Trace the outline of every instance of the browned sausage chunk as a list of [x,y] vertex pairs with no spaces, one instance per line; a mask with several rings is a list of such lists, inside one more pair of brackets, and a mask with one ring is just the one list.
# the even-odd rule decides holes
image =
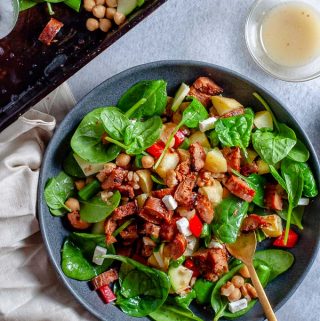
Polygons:
[[222,149],[222,151],[223,155],[227,161],[227,171],[230,173],[232,173],[232,169],[239,172],[240,170],[240,165],[241,155],[240,148],[238,147],[229,148],[231,147],[226,147]]
[[101,185],[102,189],[106,190],[109,189],[111,190],[122,185],[123,181],[126,177],[127,175],[127,171],[119,167],[116,167],[107,178]]
[[174,195],[175,200],[178,202],[179,206],[187,207],[188,208],[192,207],[193,203],[194,203],[193,192],[192,193],[194,186],[195,188],[196,181],[196,177],[194,174],[190,174],[185,177],[185,178],[178,186]]
[[163,222],[170,222],[173,212],[168,210],[160,199],[150,196],[146,201],[143,208],[142,209],[138,215],[150,223],[159,224]]
[[178,233],[175,237],[173,241],[168,245],[169,253],[170,257],[175,260],[182,256],[185,251],[187,247],[187,241],[185,237],[182,234]]
[[73,228],[82,230],[85,229],[86,229],[91,226],[91,223],[89,223],[85,221],[81,220],[80,215],[78,211],[74,211],[69,213],[68,213],[67,217],[69,221]]
[[92,285],[94,290],[96,290],[105,285],[108,285],[118,279],[118,274],[116,270],[115,269],[111,269],[97,276],[91,280]]
[[136,213],[138,208],[136,202],[134,201],[130,202],[127,203],[127,204],[120,206],[114,210],[114,212],[112,216],[113,220],[117,220],[122,219],[125,217],[132,215]]
[[253,199],[255,195],[255,191],[254,189],[250,188],[248,184],[240,178],[235,176],[236,175],[231,175],[229,178],[224,184],[229,191],[233,194],[247,202],[252,202]]
[[191,144],[189,151],[190,151],[191,159],[191,166],[192,170],[197,171],[197,172],[201,170],[204,167],[206,156],[204,149],[199,143],[193,143],[195,144]]
[[275,210],[282,210],[283,204],[282,200],[281,195],[279,192],[279,189],[277,184],[269,184],[266,186],[265,193],[265,204],[267,208]]
[[212,222],[214,215],[214,210],[211,203],[206,195],[200,194],[198,194],[195,206],[196,206],[196,210],[198,213],[200,217],[205,223],[209,224]]

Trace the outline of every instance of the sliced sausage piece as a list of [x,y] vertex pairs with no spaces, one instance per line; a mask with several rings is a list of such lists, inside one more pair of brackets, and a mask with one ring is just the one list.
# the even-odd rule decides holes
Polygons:
[[194,174],[190,174],[185,177],[185,178],[178,186],[175,192],[174,197],[177,202],[178,202],[179,206],[187,207],[188,208],[192,207],[193,203],[194,203],[193,192],[192,193],[194,186],[195,188],[196,181],[196,177]]
[[178,233],[173,240],[168,246],[169,252],[170,257],[175,260],[182,256],[184,253],[187,247],[187,241],[185,237],[180,233]]
[[214,215],[214,210],[211,203],[206,195],[200,194],[199,195],[198,193],[197,198],[195,205],[196,210],[200,217],[205,223],[209,224],[212,222]]
[[201,170],[204,166],[205,164],[206,154],[203,147],[197,142],[198,143],[191,144],[190,148],[189,149],[191,157],[191,169],[197,172]]
[[161,199],[154,197],[150,196],[146,201],[142,210],[140,211],[139,216],[150,222],[155,224],[159,224],[163,221],[166,222],[170,222],[171,218],[173,214],[173,211],[169,211],[165,206]]
[[135,195],[133,187],[130,185],[121,185],[119,186],[115,186],[114,190],[115,189],[118,190],[121,194],[127,196],[132,199],[133,197],[134,199]]
[[244,176],[249,176],[249,175],[254,173],[258,173],[258,167],[255,161],[254,161],[250,163],[247,163],[241,166],[241,174]]
[[227,113],[223,114],[220,118],[227,118],[240,115],[244,114],[245,111],[243,107],[242,107],[235,109]]
[[149,222],[145,222],[143,226],[141,232],[141,233],[151,237],[155,239],[157,239],[159,237],[160,231],[160,226],[157,225]]
[[265,206],[269,209],[280,211],[283,207],[283,203],[282,200],[281,195],[279,192],[278,185],[276,184],[267,184],[265,191]]
[[259,228],[262,227],[264,227],[268,225],[266,221],[262,218],[264,217],[254,214],[249,214],[243,221],[241,227],[241,231],[249,232],[250,231],[254,231]]
[[233,148],[228,147],[224,147],[222,150],[222,153],[225,158],[227,162],[227,171],[230,173],[232,173],[232,169],[239,172],[240,170],[241,153],[239,147],[231,147]]
[[116,238],[112,235],[115,230],[116,230],[117,226],[117,224],[113,218],[106,219],[104,227],[106,236],[106,244],[109,245],[116,242]]
[[115,220],[115,221],[134,214],[136,213],[138,208],[137,205],[136,201],[131,201],[133,202],[128,202],[127,204],[120,206],[114,210],[114,212],[112,216],[113,220]]
[[46,45],[48,46],[50,45],[57,34],[63,26],[63,23],[53,18],[51,18],[37,39]]
[[109,189],[111,190],[116,188],[117,187],[121,186],[124,180],[127,176],[127,171],[119,167],[116,167],[107,178],[101,185],[102,189],[106,190]]
[[235,176],[236,175],[231,175],[224,184],[225,186],[231,193],[247,202],[252,202],[253,199],[255,195],[255,190],[249,187],[249,185],[244,181],[240,178]]
[[176,175],[176,179],[180,182],[184,179],[184,177],[190,173],[190,161],[183,161],[176,167],[175,171]]
[[175,188],[165,188],[163,189],[152,191],[152,196],[154,196],[154,197],[162,199],[164,196],[169,195],[173,195],[175,190]]
[[111,269],[107,271],[106,271],[92,279],[91,282],[92,285],[94,290],[96,290],[105,285],[108,285],[118,279],[118,274],[116,270],[115,269]]
[[137,229],[137,225],[135,224],[131,224],[124,230],[120,232],[120,237],[121,235],[122,239],[127,241],[130,240],[134,240],[138,238],[139,237]]
[[91,225],[92,224],[82,220],[81,219],[80,215],[78,211],[73,211],[67,214],[68,221],[69,221],[73,228],[82,230],[85,229],[89,228]]
[[172,218],[171,222],[170,223],[162,224],[161,227],[160,232],[160,236],[161,240],[171,242],[174,238],[178,231],[176,223],[177,219],[178,220],[182,218],[179,216]]
[[206,107],[210,107],[212,103],[211,99],[211,95],[203,93],[198,90],[193,86],[191,86],[189,91],[188,96],[191,96],[195,98],[199,101]]

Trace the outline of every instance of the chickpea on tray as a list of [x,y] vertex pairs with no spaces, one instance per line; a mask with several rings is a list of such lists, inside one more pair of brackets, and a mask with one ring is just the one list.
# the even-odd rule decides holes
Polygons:
[[84,117],[72,136],[70,143],[71,150],[62,163],[63,171],[48,180],[44,193],[50,213],[64,220],[71,230],[63,245],[61,255],[61,267],[66,276],[81,281],[88,281],[106,303],[114,302],[125,313],[134,317],[148,316],[157,321],[167,318],[202,320],[188,308],[192,301],[212,308],[215,321],[221,318],[237,318],[249,311],[257,301],[257,293],[251,282],[247,268],[227,251],[226,244],[235,243],[240,232],[255,232],[259,242],[272,238],[272,248],[256,252],[254,259],[255,268],[263,287],[289,269],[295,261],[289,250],[297,244],[302,223],[303,210],[318,193],[314,177],[308,164],[309,152],[290,127],[277,121],[265,100],[257,94],[253,93],[261,105],[261,110],[255,112],[232,97],[224,97],[223,88],[208,77],[198,77],[192,85],[181,84],[174,97],[168,97],[165,80],[151,80],[138,82],[126,91],[115,106],[96,108]]

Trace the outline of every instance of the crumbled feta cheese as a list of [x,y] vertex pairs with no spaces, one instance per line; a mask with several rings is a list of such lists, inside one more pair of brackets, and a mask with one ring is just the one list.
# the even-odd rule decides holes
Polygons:
[[218,242],[214,240],[211,240],[209,244],[208,243],[208,248],[218,248],[223,249],[222,243],[221,245],[219,242]]
[[107,249],[100,246],[96,246],[95,250],[94,251],[92,262],[98,265],[102,265],[104,260],[104,258],[99,257],[107,253]]
[[248,304],[246,298],[245,300],[244,298],[237,301],[231,302],[228,305],[228,307],[231,313],[235,313],[246,308],[247,308]]
[[300,198],[297,205],[301,206],[305,206],[309,205],[309,198]]
[[179,231],[181,233],[186,237],[192,235],[192,233],[189,228],[189,221],[184,217],[176,221],[176,224]]
[[173,197],[172,195],[165,195],[162,199],[163,203],[164,203],[168,210],[175,210],[178,206],[177,202],[176,201]]
[[210,118],[204,120],[200,122],[199,123],[199,128],[201,132],[204,132],[214,128],[215,124],[215,123],[217,120],[218,119],[214,117],[210,117]]

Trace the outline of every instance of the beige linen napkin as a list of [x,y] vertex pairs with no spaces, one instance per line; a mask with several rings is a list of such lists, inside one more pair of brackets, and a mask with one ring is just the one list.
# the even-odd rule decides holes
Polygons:
[[58,278],[48,258],[39,230],[36,214],[36,198],[39,170],[45,147],[53,133],[55,126],[75,103],[74,99],[67,84],[63,84],[57,89],[21,117],[17,121],[0,133],[0,191],[1,195],[0,204],[0,320],[13,321],[37,321],[52,320],[59,321],[88,320],[95,320],[69,293]]

